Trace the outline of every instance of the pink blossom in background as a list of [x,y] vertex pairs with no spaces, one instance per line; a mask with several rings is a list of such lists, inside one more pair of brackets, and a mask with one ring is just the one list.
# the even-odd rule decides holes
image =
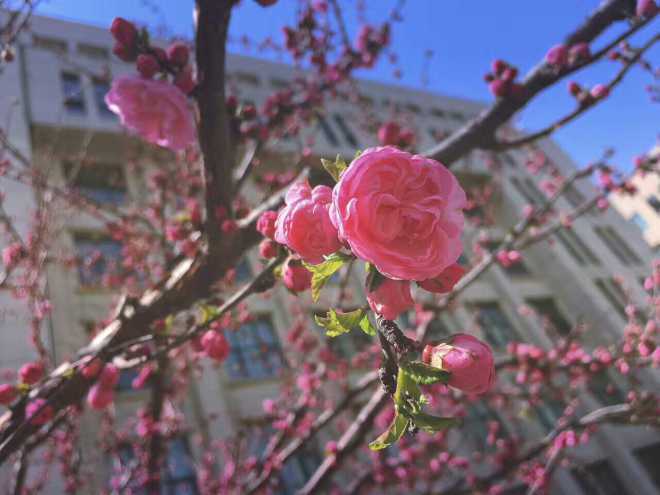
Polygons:
[[437,276],[446,268],[456,262],[462,251],[461,237],[464,220],[462,209],[466,206],[466,195],[453,174],[442,165],[434,160],[389,147],[367,149],[353,161],[334,188],[331,216],[341,238],[347,242],[355,255],[374,264],[382,274],[392,279],[413,280],[425,280]]
[[399,314],[412,308],[414,304],[411,293],[409,281],[392,280],[387,278],[378,284],[375,290],[367,293],[367,300],[370,307],[375,313],[380,314],[386,319],[393,320],[397,318]]
[[110,110],[119,115],[122,124],[132,131],[138,134],[148,142],[177,151],[182,150],[192,144],[195,138],[195,127],[192,114],[185,96],[178,88],[166,82],[151,80],[133,76],[125,76],[114,79],[110,90],[105,98]]
[[323,256],[334,253],[342,247],[337,235],[337,230],[331,221],[329,214],[332,193],[329,187],[321,185],[311,188],[308,183],[304,181],[292,185],[285,198],[286,206],[279,212],[276,223],[275,240],[280,243],[286,245],[308,263],[317,264],[323,262]]

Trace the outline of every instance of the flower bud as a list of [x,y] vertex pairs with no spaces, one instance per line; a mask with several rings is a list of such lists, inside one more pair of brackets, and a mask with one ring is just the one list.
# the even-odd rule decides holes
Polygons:
[[117,367],[111,364],[107,364],[103,369],[100,374],[98,382],[102,387],[111,389],[115,387],[119,380],[120,371]]
[[102,386],[99,382],[91,387],[87,396],[87,404],[93,409],[98,410],[102,410],[109,406],[113,402],[114,396],[113,388],[109,388]]
[[397,145],[399,141],[400,137],[400,127],[397,123],[389,121],[383,124],[378,130],[378,138],[379,142],[383,145]]
[[8,405],[14,401],[18,395],[18,390],[14,385],[6,384],[0,384],[0,405]]
[[257,222],[256,227],[257,231],[266,237],[270,239],[274,239],[276,228],[277,212],[269,210],[261,214]]
[[201,343],[205,353],[208,357],[218,362],[224,361],[228,357],[230,350],[230,345],[223,333],[213,330],[209,330],[202,336]]
[[311,288],[311,283],[312,273],[309,271],[297,261],[290,258],[284,263],[282,270],[282,278],[285,285],[288,289],[294,292],[301,292]]
[[639,17],[649,17],[653,15],[658,11],[658,7],[654,0],[638,0],[636,8],[636,15]]
[[374,312],[381,315],[388,320],[393,320],[397,318],[399,314],[412,308],[414,305],[410,290],[410,281],[394,280],[386,278],[378,284],[374,290],[367,293],[367,300],[370,307]]
[[172,64],[178,67],[184,67],[188,63],[189,55],[189,49],[187,45],[181,42],[175,42],[168,47],[166,51],[168,61]]
[[20,368],[19,373],[20,381],[28,385],[32,385],[39,381],[43,377],[44,373],[44,366],[42,362],[36,361],[38,362],[27,363]]
[[590,94],[593,98],[597,100],[606,98],[609,94],[609,90],[610,91],[608,86],[603,84],[597,84],[591,89]]
[[150,79],[160,71],[160,66],[157,59],[152,55],[146,54],[142,54],[137,57],[136,67],[139,73],[144,77]]
[[564,44],[560,44],[554,46],[550,48],[545,57],[546,63],[558,69],[562,69],[566,65],[568,61],[568,49]]
[[267,259],[271,259],[276,257],[279,249],[279,245],[274,241],[270,239],[263,239],[259,245],[259,253],[262,258]]
[[447,384],[469,394],[481,394],[487,392],[492,385],[495,375],[493,353],[489,346],[475,337],[465,334],[456,334],[451,337],[449,342],[433,346],[428,344],[423,351],[422,360],[428,365],[445,370],[452,374]]
[[28,404],[26,408],[26,416],[33,425],[42,425],[47,423],[54,417],[54,411],[51,405],[48,405],[45,399],[41,398],[37,398],[37,399]]
[[111,24],[110,30],[112,35],[118,43],[127,47],[132,48],[136,43],[138,32],[134,24],[120,17],[116,17]]

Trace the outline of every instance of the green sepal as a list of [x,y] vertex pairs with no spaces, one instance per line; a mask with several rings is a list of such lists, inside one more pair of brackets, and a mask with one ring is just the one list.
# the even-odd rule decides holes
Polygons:
[[338,154],[335,161],[328,160],[322,158],[321,161],[324,168],[334,179],[336,182],[339,181],[341,175],[348,167],[348,165],[342,157]]
[[405,433],[408,429],[411,421],[403,415],[397,413],[395,416],[393,421],[387,430],[380,435],[368,445],[370,449],[376,451],[384,449],[397,442]]
[[445,383],[449,380],[451,373],[447,371],[428,365],[420,361],[412,361],[400,364],[400,369],[412,380],[417,384],[428,385],[439,383]]
[[376,329],[372,324],[369,318],[368,313],[365,312],[364,316],[362,318],[359,323],[360,329],[366,334],[373,337],[377,333]]

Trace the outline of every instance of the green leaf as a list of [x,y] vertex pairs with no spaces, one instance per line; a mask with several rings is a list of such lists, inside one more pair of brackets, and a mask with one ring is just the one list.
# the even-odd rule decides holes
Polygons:
[[369,448],[374,451],[381,450],[388,447],[399,440],[407,430],[411,421],[402,414],[396,414],[395,418],[388,429],[377,438],[369,444]]
[[412,362],[402,363],[400,369],[416,383],[426,385],[438,383],[446,383],[452,374],[447,371],[434,367],[428,365],[420,361],[410,361]]
[[461,420],[459,418],[449,417],[438,417],[421,412],[411,415],[412,422],[421,429],[428,432],[433,433],[457,426],[461,424]]
[[315,303],[319,299],[321,290],[332,276],[336,272],[340,269],[347,260],[351,259],[351,256],[344,254],[340,252],[336,252],[329,256],[325,257],[325,261],[317,265],[313,265],[303,262],[303,265],[313,274],[312,277],[311,287],[312,299]]
[[361,320],[360,319],[359,325],[362,331],[368,335],[373,337],[377,334],[376,330],[372,324],[367,313],[366,312]]
[[321,159],[322,164],[324,168],[335,180],[335,181],[339,181],[341,174],[349,167],[340,155],[337,156],[334,162],[326,159]]
[[364,315],[364,309],[359,309],[344,313],[331,309],[327,313],[325,317],[315,315],[315,320],[318,325],[326,329],[326,335],[329,337],[335,337],[347,333],[360,324],[360,322]]
[[199,324],[204,325],[210,321],[218,317],[219,315],[219,309],[217,306],[205,305],[201,305],[200,308],[201,312]]

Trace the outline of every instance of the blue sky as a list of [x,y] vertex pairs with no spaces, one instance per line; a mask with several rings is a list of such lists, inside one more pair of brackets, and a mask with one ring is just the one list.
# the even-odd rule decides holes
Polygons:
[[[502,58],[517,66],[524,73],[543,57],[548,48],[558,42],[598,4],[601,0],[554,0],[550,2],[515,0],[496,2],[489,0],[408,0],[404,9],[404,19],[393,27],[392,50],[398,55],[402,78],[395,79],[392,65],[386,62],[359,76],[484,101],[492,99],[482,78],[494,58]],[[622,169],[630,169],[632,156],[652,148],[659,135],[660,103],[652,103],[644,89],[651,81],[650,74],[635,68],[607,101],[565,129],[556,133],[555,138],[578,163],[584,164],[599,157],[607,146],[616,148],[615,162]],[[44,0],[38,13],[105,26],[117,15],[145,23],[155,28],[165,26],[172,33],[190,36],[192,32],[192,0]],[[282,26],[293,22],[298,0],[280,0],[276,6],[264,10],[251,0],[242,0],[233,17],[230,33],[234,41],[245,35],[258,41],[270,35],[280,43]],[[565,82],[541,95],[517,119],[518,125],[527,130],[538,129],[571,110],[572,104]],[[576,75],[574,79],[585,85],[607,82],[619,68],[616,63],[605,61],[593,68]],[[375,22],[386,17],[395,0],[366,0],[368,21]],[[353,0],[341,0],[351,35],[355,33],[358,23]],[[235,41],[230,46],[230,51],[277,59],[274,53],[260,53]],[[656,20],[633,38],[643,42],[660,27],[660,21]],[[656,45],[646,56],[656,66],[660,65],[660,46]],[[435,52],[429,63],[425,63],[427,48]],[[611,35],[625,26],[611,29]]]

